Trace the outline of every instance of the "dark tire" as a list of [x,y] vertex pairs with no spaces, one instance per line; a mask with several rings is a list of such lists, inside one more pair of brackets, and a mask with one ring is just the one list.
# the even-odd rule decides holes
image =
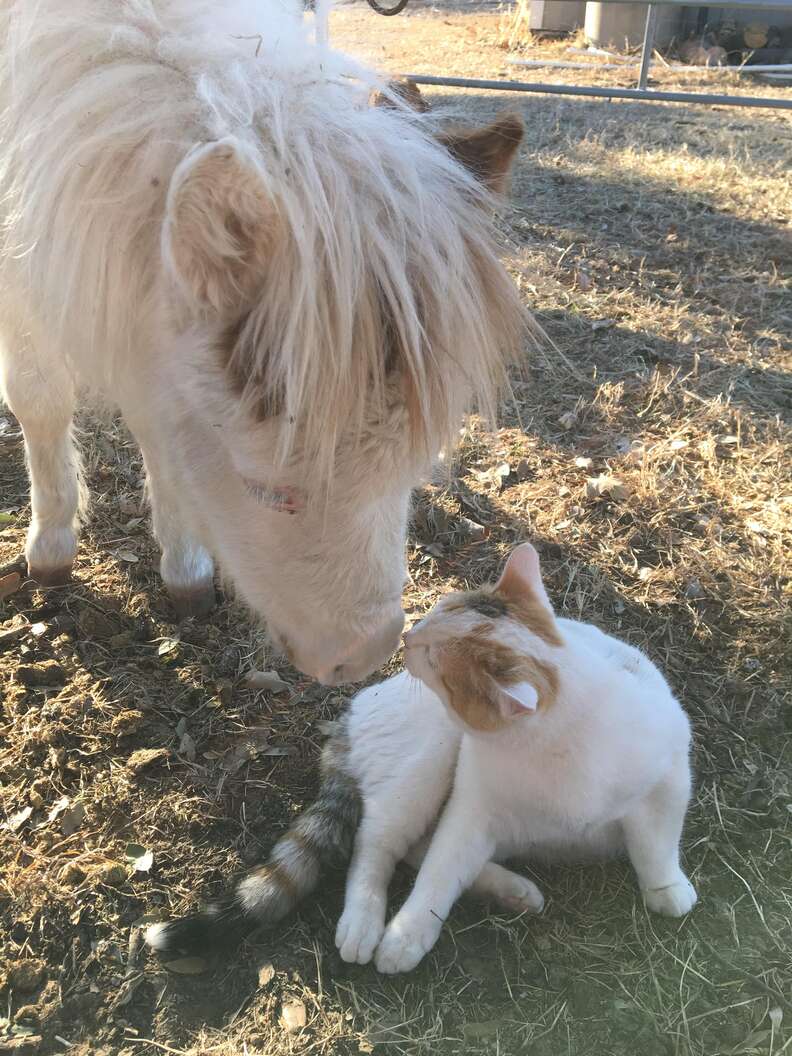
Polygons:
[[367,0],[370,7],[379,14],[385,16],[393,16],[399,14],[406,6],[409,0],[397,0],[393,5],[383,5],[377,0]]

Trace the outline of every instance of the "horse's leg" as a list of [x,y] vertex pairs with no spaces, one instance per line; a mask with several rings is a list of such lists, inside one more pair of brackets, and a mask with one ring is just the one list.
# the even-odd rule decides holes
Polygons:
[[141,448],[146,470],[154,533],[161,549],[160,573],[179,619],[204,616],[215,606],[214,565],[211,555],[190,530],[180,497],[181,485],[168,454],[168,446],[160,426],[146,411],[144,402],[131,409],[123,408],[125,419]]
[[74,383],[66,364],[55,354],[47,354],[27,335],[6,333],[0,352],[0,392],[22,426],[31,488],[32,515],[26,542],[26,556],[30,576],[43,586],[60,585],[69,580],[77,548],[78,515],[81,503],[80,461],[72,430],[72,419],[76,401]]

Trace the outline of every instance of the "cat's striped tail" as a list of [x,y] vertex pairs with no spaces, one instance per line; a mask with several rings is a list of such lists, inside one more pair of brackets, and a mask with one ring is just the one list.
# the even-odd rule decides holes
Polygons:
[[147,943],[160,953],[183,955],[201,954],[238,944],[249,934],[264,926],[272,926],[288,915],[300,901],[315,889],[323,869],[343,866],[349,861],[361,811],[361,799],[357,784],[346,770],[347,742],[345,734],[338,734],[325,745],[321,765],[322,781],[318,797],[275,845],[267,861],[251,870],[226,894],[209,904],[203,911],[171,922],[155,924],[148,928],[145,937]]

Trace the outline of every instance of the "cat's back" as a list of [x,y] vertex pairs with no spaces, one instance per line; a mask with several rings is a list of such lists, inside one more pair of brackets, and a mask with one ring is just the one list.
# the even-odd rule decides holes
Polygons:
[[640,769],[679,751],[686,751],[690,741],[690,726],[688,718],[659,669],[643,652],[587,623],[560,618],[559,623],[566,644],[563,676],[565,718],[573,720],[581,735],[596,752],[608,757],[633,758]]
[[627,681],[632,680],[661,697],[670,697],[673,701],[673,695],[666,680],[656,665],[639,649],[622,640],[607,634],[593,624],[562,618],[557,621],[562,628],[564,636],[578,651],[597,661],[601,665],[612,670],[614,674],[627,676]]
[[462,734],[449,717],[443,704],[433,692],[405,670],[384,681],[365,688],[353,698],[346,715],[346,729],[349,745],[349,762],[365,793],[367,785],[409,777],[417,781],[422,771],[430,767],[435,773],[450,772],[455,765]]

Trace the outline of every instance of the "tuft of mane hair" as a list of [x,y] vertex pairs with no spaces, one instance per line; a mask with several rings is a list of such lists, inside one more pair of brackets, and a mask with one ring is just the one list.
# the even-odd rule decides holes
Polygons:
[[[368,106],[369,94],[384,85],[373,74],[311,38],[298,3],[201,0],[8,0],[0,5],[0,39],[7,41],[0,65],[1,193],[6,221],[0,240],[0,280],[15,288],[51,291],[39,309],[42,327],[63,354],[80,362],[77,376],[104,380],[122,374],[140,346],[162,337],[160,299],[163,265],[194,314],[196,290],[178,279],[178,248],[169,239],[168,215],[193,167],[228,167],[228,177],[243,187],[245,208],[256,201],[271,234],[255,288],[237,291],[249,298],[234,353],[233,374],[245,379],[251,403],[283,406],[280,460],[299,454],[321,479],[328,479],[340,444],[364,444],[391,414],[396,388],[410,415],[409,442],[421,459],[432,458],[455,437],[460,418],[473,404],[490,415],[508,365],[520,355],[528,318],[514,284],[499,259],[490,189],[459,163],[466,151],[455,141],[445,150],[424,115],[402,108]],[[202,244],[227,257],[231,276],[246,262],[250,227],[199,231]],[[217,304],[209,297],[208,309],[239,318],[239,304]],[[521,132],[514,119],[499,131],[517,146]],[[212,155],[212,143],[235,154],[233,161]]]
[[149,946],[162,954],[193,955],[234,947],[259,928],[274,926],[294,910],[300,901],[315,889],[324,870],[342,867],[349,861],[361,811],[361,796],[356,782],[344,769],[348,746],[345,732],[334,736],[324,748],[321,765],[321,785],[317,799],[276,843],[266,862],[250,870],[230,891],[208,905],[201,911],[170,922],[154,924],[146,930],[145,939]]

